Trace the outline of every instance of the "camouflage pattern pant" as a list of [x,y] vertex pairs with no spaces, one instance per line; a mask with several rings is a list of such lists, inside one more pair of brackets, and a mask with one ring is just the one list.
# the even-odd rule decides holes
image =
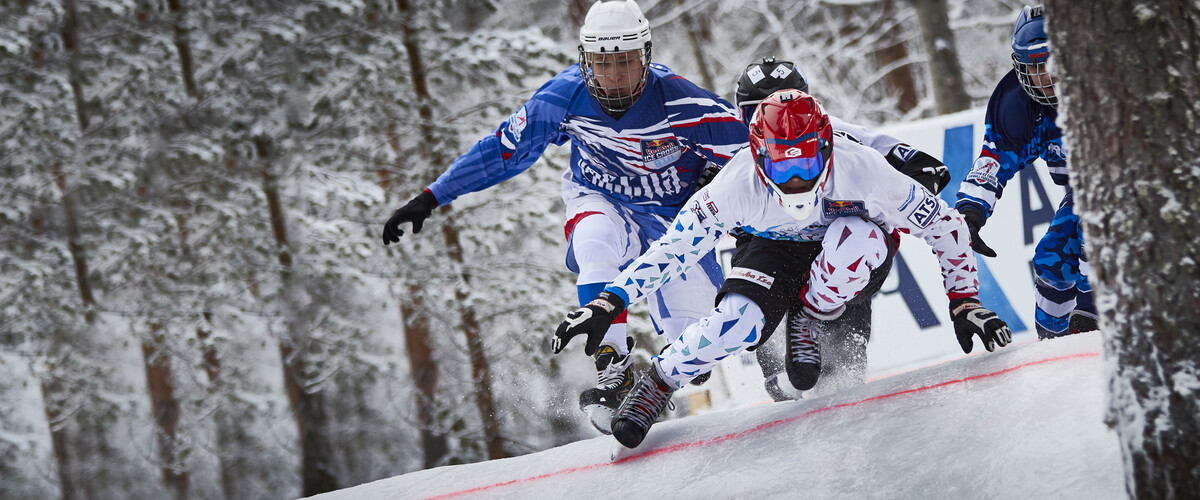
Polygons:
[[1055,214],[1046,233],[1037,245],[1033,259],[1035,278],[1036,328],[1040,339],[1051,338],[1072,333],[1069,326],[1073,317],[1079,317],[1094,324],[1096,312],[1092,297],[1092,289],[1087,279],[1088,267],[1079,219],[1073,212],[1073,191],[1068,188],[1067,193]]

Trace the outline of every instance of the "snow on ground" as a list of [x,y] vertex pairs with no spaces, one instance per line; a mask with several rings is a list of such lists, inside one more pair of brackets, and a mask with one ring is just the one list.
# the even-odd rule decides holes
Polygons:
[[1016,345],[902,373],[824,397],[707,413],[656,424],[642,445],[611,462],[610,454],[620,446],[611,437],[603,436],[520,457],[419,471],[317,496],[321,500],[465,498],[579,499],[638,498],[803,498],[1110,499],[1125,498],[1121,457],[1116,434],[1102,423],[1108,403],[1099,332]]

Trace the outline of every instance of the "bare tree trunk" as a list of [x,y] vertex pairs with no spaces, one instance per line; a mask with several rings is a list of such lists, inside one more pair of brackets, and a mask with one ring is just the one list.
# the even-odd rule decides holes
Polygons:
[[577,39],[578,31],[578,27],[582,26],[584,20],[592,2],[589,0],[564,0],[567,5],[568,18],[570,25],[573,29],[565,31],[569,39]]
[[[63,214],[69,251],[74,265],[75,277],[81,300],[85,308],[85,321],[89,324],[94,323],[96,302],[89,277],[88,262],[83,245],[72,193],[62,164],[56,162],[53,173],[55,182],[62,195]],[[70,437],[67,432],[64,417],[54,403],[54,396],[68,390],[52,380],[41,382],[46,401],[45,412],[50,423],[52,444],[55,454],[63,500],[73,500],[83,485],[76,484],[70,448]],[[76,0],[64,0],[64,12],[61,33],[65,50],[69,53],[68,78],[75,104],[75,110],[79,127],[79,140],[83,139],[89,123],[89,117],[83,87],[83,79],[78,68],[79,51],[78,10]],[[64,350],[64,336],[51,335],[49,352],[60,352]]]
[[407,288],[408,295],[406,300],[402,302],[400,307],[405,329],[406,352],[409,360],[411,373],[416,388],[415,401],[423,451],[423,467],[428,468],[436,467],[449,452],[447,436],[439,424],[436,409],[436,386],[439,372],[430,341],[430,324],[424,312],[424,295],[420,287],[414,285]]
[[[306,376],[308,333],[295,314],[287,313],[292,317],[285,318],[286,332],[279,346],[289,400],[300,438],[301,456],[302,493],[307,496],[335,490],[339,487],[333,464],[333,454],[334,446],[328,433],[329,417],[324,394],[320,392],[309,392],[306,387]],[[292,288],[296,286],[291,248],[286,229],[286,221],[276,180],[271,169],[276,157],[269,139],[258,137],[255,141],[259,154],[265,163],[262,172],[264,193],[267,201],[271,225],[278,252],[278,260],[281,271],[281,285],[284,291],[284,304],[291,303],[288,297]]]
[[143,360],[154,418],[157,427],[158,457],[162,464],[161,469],[164,482],[177,499],[184,500],[188,497],[189,477],[187,471],[174,467],[176,463],[177,431],[180,418],[180,406],[174,392],[173,376],[165,345],[165,338],[160,324],[152,324],[148,338],[142,341]]
[[963,74],[959,61],[953,32],[950,26],[946,0],[910,0],[916,9],[923,37],[925,50],[929,58],[929,67],[938,114],[945,114],[968,109],[971,104],[970,98],[965,89]]
[[[897,108],[900,113],[905,114],[918,106],[918,96],[911,64],[903,63],[909,56],[899,26],[895,25],[884,34],[880,43],[887,46],[876,52],[878,67],[885,68],[896,64],[885,76],[885,81],[889,94],[897,97]],[[896,15],[895,0],[883,0],[884,22],[893,19]]]
[[460,305],[460,312],[464,329],[475,389],[476,404],[482,418],[484,435],[489,459],[505,458],[509,455],[504,451],[499,417],[497,413],[492,390],[492,378],[481,335],[481,330],[473,308],[466,306],[468,302],[471,276],[462,269],[464,258],[458,232],[454,225],[447,223],[442,226],[448,253],[460,269],[463,285],[456,290],[456,297]]
[[[210,395],[221,384],[221,362],[219,354],[212,340],[212,312],[204,311],[201,315],[202,323],[196,328],[196,333],[200,346],[205,374],[209,383]],[[232,433],[226,426],[227,419],[217,418],[215,424],[216,440],[218,444],[218,452],[219,468],[221,475],[221,491],[226,499],[237,498],[238,488],[234,474],[229,470],[230,466],[226,457],[226,443],[230,442]]]
[[1106,357],[1117,362],[1110,379],[1111,394],[1108,421],[1115,427],[1123,449],[1127,491],[1132,498],[1200,498],[1200,401],[1195,382],[1200,376],[1200,289],[1195,282],[1200,273],[1200,249],[1195,240],[1200,211],[1200,60],[1200,5],[1193,0],[1166,0],[1138,3],[1111,1],[1082,2],[1050,0],[1046,17],[1054,58],[1063,73],[1058,86],[1068,123],[1072,183],[1077,191],[1078,209],[1093,270],[1092,278],[1106,343]]
[[[712,44],[711,22],[709,17],[704,15],[695,16],[689,11],[684,11],[681,17],[684,27],[686,28],[693,56],[696,62],[702,86],[707,89],[716,89],[713,71],[710,67],[706,51]],[[688,0],[677,0],[678,5],[683,5]]]
[[174,42],[180,57],[181,73],[187,95],[193,98],[198,98],[199,93],[194,76],[194,63],[190,45],[187,38],[188,32],[184,24],[186,11],[183,0],[168,0],[168,6],[173,16]]
[[[462,278],[464,285],[456,291],[460,317],[462,321],[472,366],[472,372],[476,389],[475,396],[483,424],[484,439],[491,459],[507,457],[502,446],[501,428],[492,392],[490,371],[484,350],[477,318],[474,310],[469,304],[469,275],[463,271]],[[421,156],[430,160],[426,163],[436,168],[446,168],[450,161],[427,147],[435,142],[432,126],[432,100],[426,76],[427,72],[421,56],[418,33],[411,22],[407,22],[402,32],[403,42],[408,53],[414,89],[419,101],[418,113],[421,119],[422,148]],[[453,225],[453,219],[448,219],[443,225],[443,237],[450,256],[459,269],[463,269],[464,259],[457,229]],[[411,16],[413,12],[407,0],[399,0],[400,10]],[[443,213],[450,209],[444,206]]]

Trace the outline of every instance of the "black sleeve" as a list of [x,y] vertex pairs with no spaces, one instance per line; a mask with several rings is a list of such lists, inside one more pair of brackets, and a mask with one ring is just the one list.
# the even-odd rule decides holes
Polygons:
[[942,162],[933,156],[904,144],[898,144],[886,155],[886,159],[896,170],[913,179],[934,194],[938,194],[950,181],[950,176],[948,170]]

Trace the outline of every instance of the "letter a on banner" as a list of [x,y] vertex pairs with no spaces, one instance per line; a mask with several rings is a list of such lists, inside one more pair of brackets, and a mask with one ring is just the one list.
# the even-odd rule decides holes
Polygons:
[[[939,194],[950,206],[954,206],[961,182],[967,175],[974,162],[974,125],[966,125],[945,130],[943,160],[951,175],[951,183]],[[980,288],[979,296],[983,305],[991,309],[1008,324],[1012,332],[1017,333],[1028,329],[1017,314],[985,262],[985,258],[977,255],[977,265]]]

